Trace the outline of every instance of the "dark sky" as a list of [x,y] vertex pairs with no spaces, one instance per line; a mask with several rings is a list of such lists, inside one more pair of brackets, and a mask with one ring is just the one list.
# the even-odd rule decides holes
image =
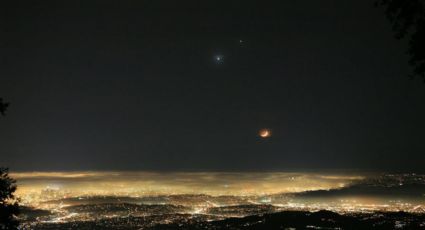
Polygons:
[[[419,171],[425,163],[425,86],[420,79],[409,80],[405,42],[394,39],[390,25],[381,9],[373,7],[373,0],[221,1],[163,1],[159,0],[81,1],[10,1],[3,3],[0,12],[0,97],[11,103],[7,116],[0,118],[0,164],[19,170],[243,170],[351,169]],[[261,141],[256,132],[262,128],[271,128],[273,137]]]

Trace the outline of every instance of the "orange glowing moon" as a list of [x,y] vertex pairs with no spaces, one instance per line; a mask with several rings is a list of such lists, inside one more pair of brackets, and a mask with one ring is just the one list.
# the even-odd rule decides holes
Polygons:
[[267,138],[271,136],[271,131],[268,129],[263,129],[259,131],[259,136],[262,138]]

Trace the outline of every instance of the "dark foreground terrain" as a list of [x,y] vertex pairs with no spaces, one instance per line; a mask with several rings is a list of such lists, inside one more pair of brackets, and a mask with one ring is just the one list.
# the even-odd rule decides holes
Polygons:
[[142,217],[121,217],[105,219],[95,221],[56,223],[32,224],[32,226],[26,226],[32,229],[119,229],[157,229],[161,230],[166,229],[266,229],[350,229],[425,229],[425,214],[414,214],[402,212],[386,212],[349,214],[343,215],[328,211],[311,212],[297,211],[285,211],[283,212],[249,216],[241,218],[230,218],[222,220],[212,221],[207,221],[208,216],[202,215],[175,214],[171,215],[158,215]]

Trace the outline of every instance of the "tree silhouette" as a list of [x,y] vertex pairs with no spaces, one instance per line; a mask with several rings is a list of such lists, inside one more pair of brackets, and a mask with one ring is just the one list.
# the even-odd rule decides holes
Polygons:
[[[6,230],[18,229],[18,225],[17,216],[19,213],[19,206],[18,201],[19,200],[15,199],[14,193],[17,187],[16,182],[13,178],[9,177],[7,168],[0,168],[0,229],[8,229]],[[2,98],[0,98],[0,114],[5,116],[5,112],[9,104],[3,102]]]
[[14,193],[17,187],[16,184],[16,180],[12,179],[8,174],[8,168],[0,168],[0,229],[18,229],[18,225],[17,216],[19,213],[19,207],[18,202],[15,198]]
[[392,25],[393,30],[397,39],[401,39],[405,38],[409,39],[408,48],[408,53],[410,57],[409,63],[413,68],[413,72],[412,76],[416,75],[421,77],[425,80],[425,0],[377,0],[376,5],[386,7],[385,13]]

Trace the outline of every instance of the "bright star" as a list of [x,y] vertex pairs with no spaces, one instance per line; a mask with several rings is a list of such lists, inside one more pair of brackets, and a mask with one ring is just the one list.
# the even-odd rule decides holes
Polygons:
[[215,58],[216,62],[222,62],[223,60],[223,56],[221,55],[216,55]]

